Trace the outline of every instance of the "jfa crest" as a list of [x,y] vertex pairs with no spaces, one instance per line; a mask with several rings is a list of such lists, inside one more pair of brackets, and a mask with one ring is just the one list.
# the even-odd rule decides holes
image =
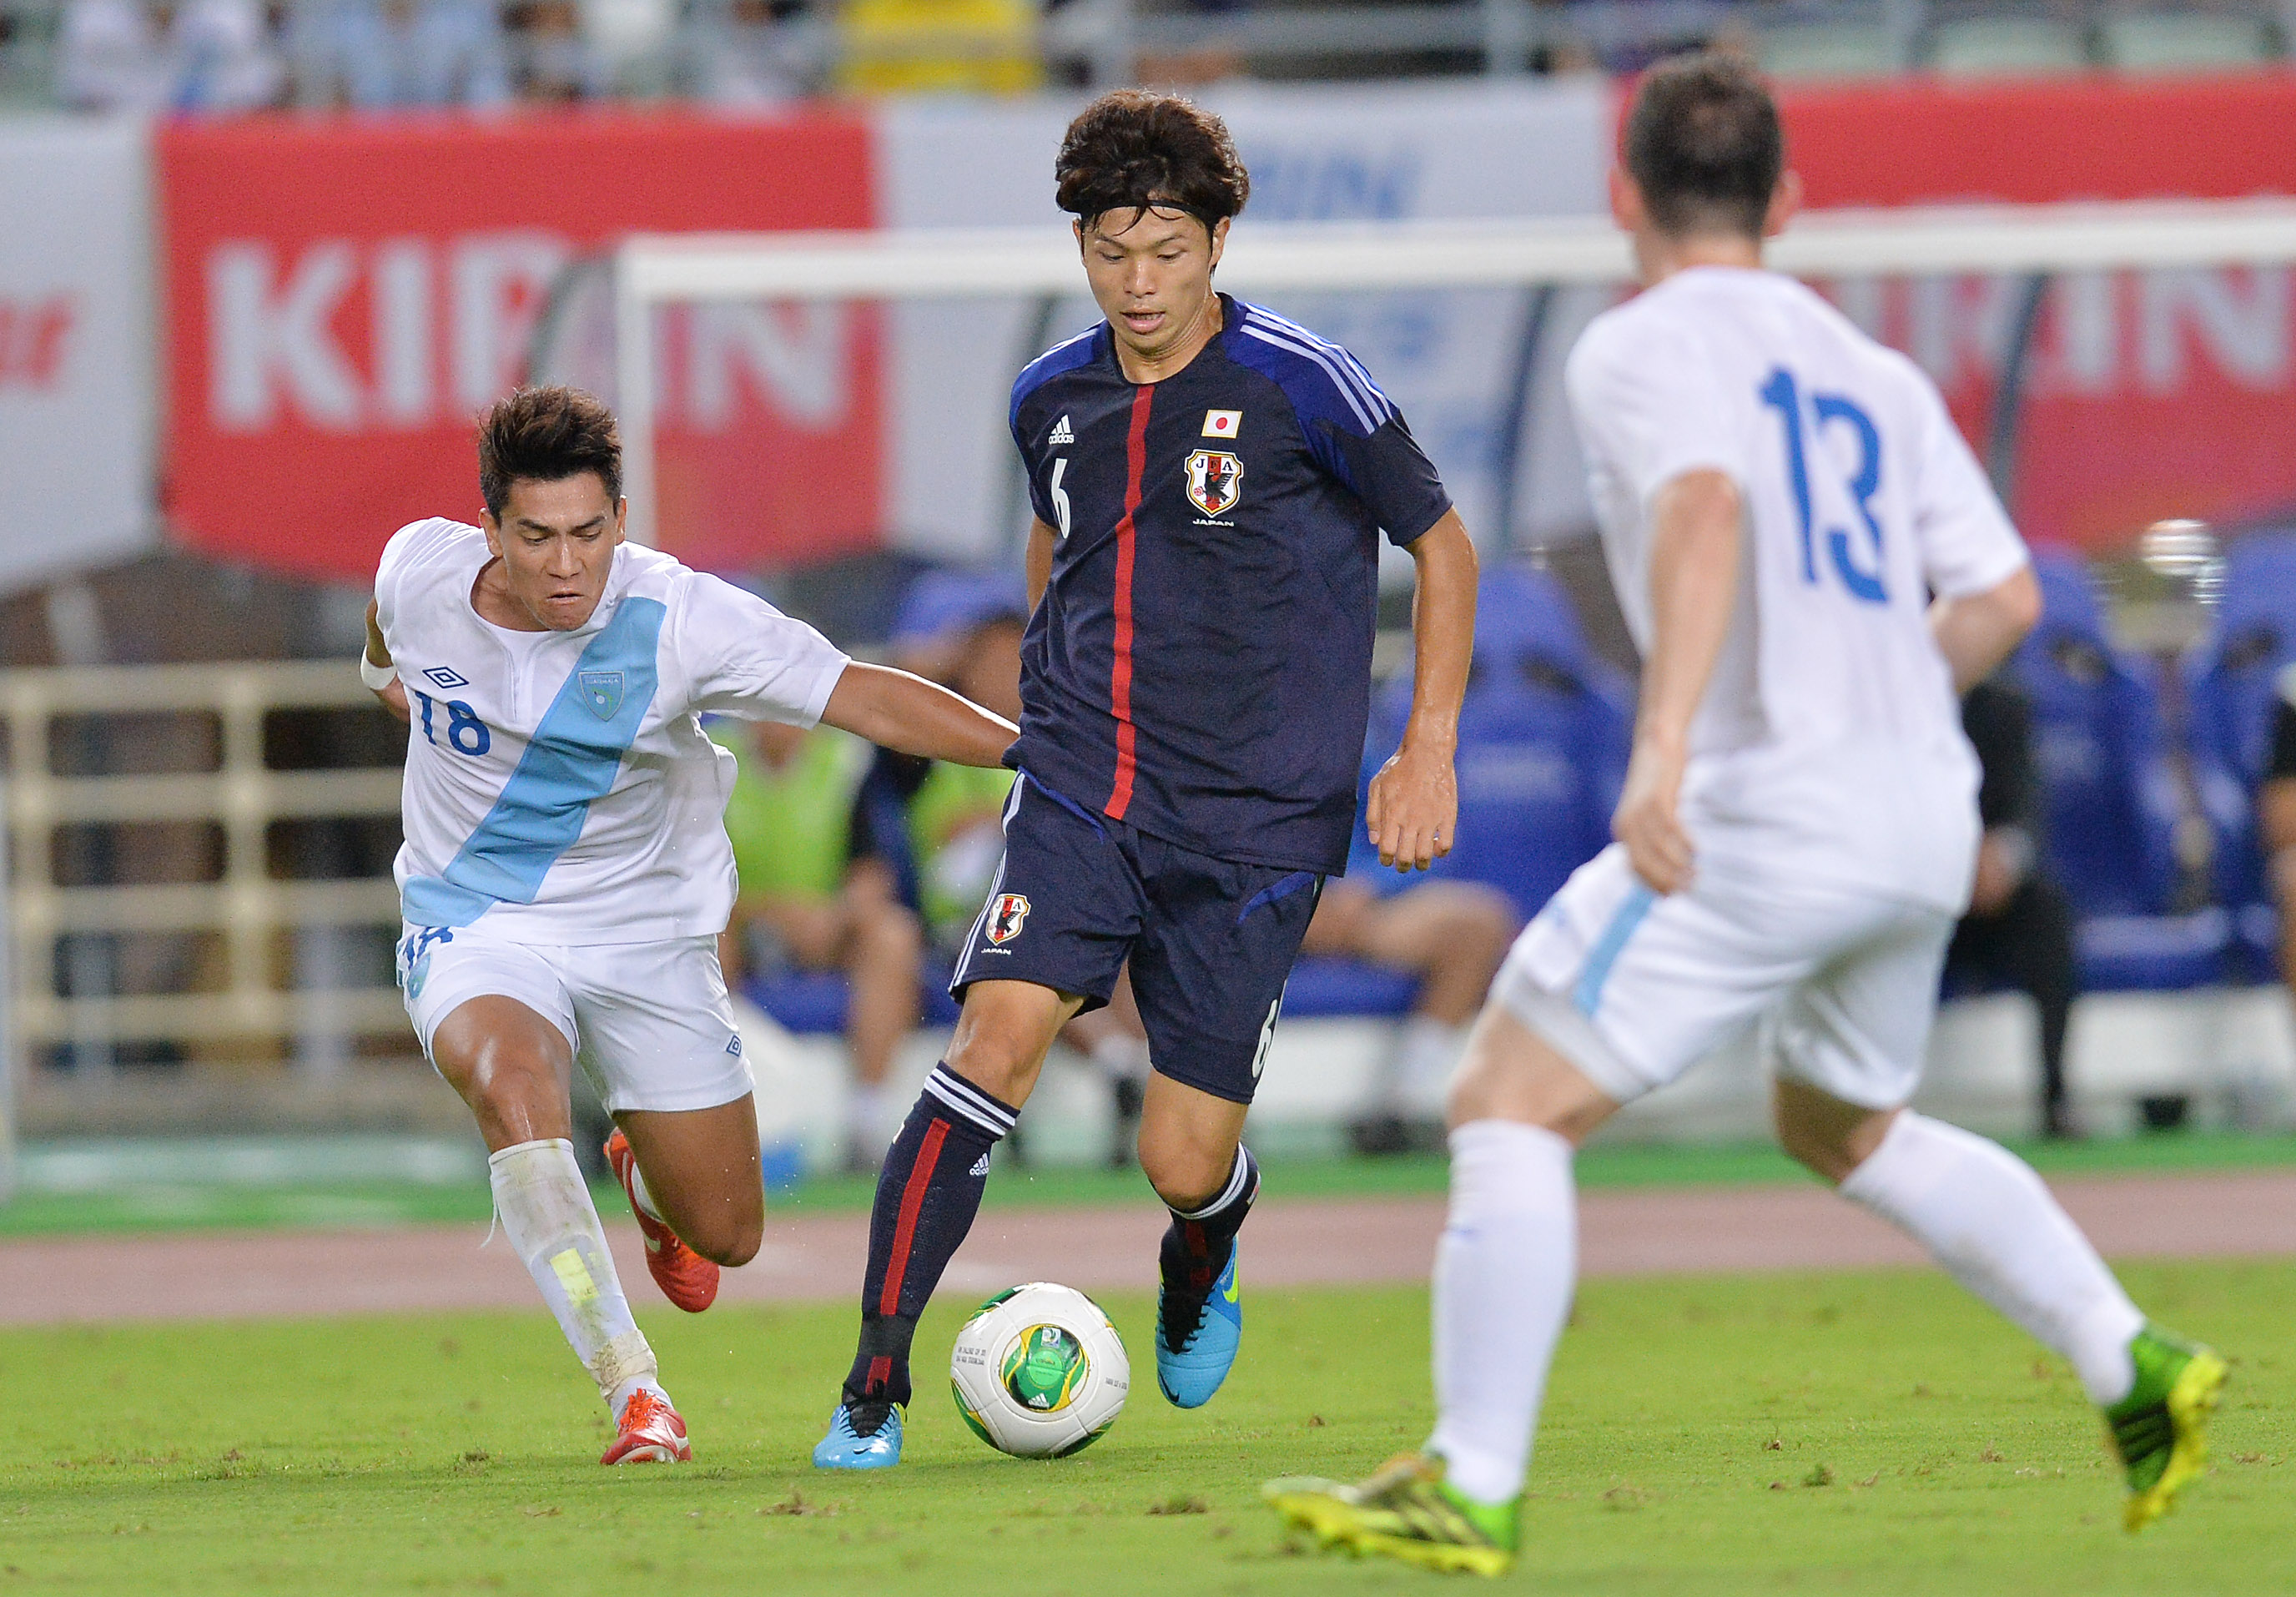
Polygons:
[[1239,500],[1243,465],[1237,455],[1219,451],[1196,450],[1186,457],[1187,495],[1192,504],[1206,516],[1217,517],[1234,508]]
[[622,702],[624,682],[623,674],[619,671],[585,671],[578,674],[578,684],[586,706],[602,720],[611,720]]
[[986,924],[985,935],[989,944],[1000,946],[1020,936],[1030,910],[1030,901],[1023,895],[1007,893],[997,896],[990,906]]

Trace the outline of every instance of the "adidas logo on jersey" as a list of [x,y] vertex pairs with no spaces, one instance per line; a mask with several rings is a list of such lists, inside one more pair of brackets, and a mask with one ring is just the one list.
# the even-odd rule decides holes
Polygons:
[[990,1164],[990,1155],[985,1152],[975,1161],[970,1171],[970,1175],[976,1178],[984,1177],[989,1173]]
[[1075,438],[1069,416],[1064,414],[1054,425],[1046,441],[1048,446],[1074,445]]

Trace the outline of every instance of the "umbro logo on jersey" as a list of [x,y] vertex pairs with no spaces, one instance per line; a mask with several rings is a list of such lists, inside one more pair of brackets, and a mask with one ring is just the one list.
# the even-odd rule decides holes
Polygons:
[[1071,445],[1076,441],[1069,415],[1063,414],[1054,425],[1046,441],[1048,446]]
[[440,667],[427,669],[422,674],[441,690],[451,690],[469,685],[469,680],[450,667]]
[[1207,517],[1218,517],[1234,507],[1239,501],[1243,466],[1238,455],[1220,451],[1198,450],[1186,456],[1187,495],[1191,503]]
[[1201,436],[1220,438],[1233,438],[1239,436],[1242,412],[1238,411],[1210,410],[1206,413]]

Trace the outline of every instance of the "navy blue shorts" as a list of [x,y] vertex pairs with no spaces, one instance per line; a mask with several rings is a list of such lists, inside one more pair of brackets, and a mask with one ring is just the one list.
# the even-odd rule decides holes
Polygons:
[[1127,960],[1155,1071],[1218,1097],[1249,1104],[1256,1091],[1288,978],[1321,890],[1320,874],[1218,859],[1155,838],[1046,790],[1024,774],[1015,783],[1004,816],[1005,851],[996,880],[961,954],[949,989],[961,1002],[970,983],[990,979],[1025,981],[1084,998],[1086,1011],[1105,1005]]

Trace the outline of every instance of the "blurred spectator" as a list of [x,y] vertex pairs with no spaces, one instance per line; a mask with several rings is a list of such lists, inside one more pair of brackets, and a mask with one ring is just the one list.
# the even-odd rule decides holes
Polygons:
[[822,26],[798,0],[705,0],[685,37],[692,57],[685,74],[696,96],[719,104],[741,107],[771,106],[790,102],[816,91],[824,79],[825,47]]
[[759,970],[842,970],[851,986],[846,1034],[854,1068],[846,1138],[849,1163],[867,1167],[890,1142],[906,1103],[886,1088],[895,1051],[918,1021],[920,935],[916,917],[900,900],[890,872],[873,861],[849,864],[849,812],[866,756],[865,744],[832,729],[761,723],[723,726],[718,733],[735,751],[741,770],[725,816],[741,884],[734,913],[720,946],[729,985]]
[[285,69],[271,41],[266,12],[257,0],[190,0],[176,8],[167,38],[176,68],[168,105],[177,111],[219,113],[260,109],[279,103],[285,83]]
[[[944,968],[951,967],[991,887],[1002,853],[1001,819],[1014,773],[955,766],[875,749],[853,805],[849,848],[854,862],[873,862],[889,872],[900,899],[915,909]],[[932,572],[918,579],[905,600],[891,639],[895,663],[966,695],[1010,718],[1018,715],[1019,639],[1025,624],[1025,603],[1017,583],[969,574]]]
[[611,77],[582,33],[580,14],[573,0],[519,0],[510,12],[520,98],[530,102],[549,104],[595,99],[609,93]]
[[1374,1106],[1349,1127],[1358,1152],[1384,1153],[1442,1145],[1445,1093],[1472,1022],[1518,928],[1513,905],[1503,892],[1478,882],[1425,880],[1385,894],[1372,881],[1341,878],[1327,880],[1302,946],[1302,955],[1344,956],[1404,970],[1421,978],[1414,1004],[1382,1068]]
[[70,0],[62,20],[57,71],[59,98],[70,108],[92,111],[155,111],[168,103],[171,70],[148,9],[140,0]]
[[62,19],[57,70],[58,97],[73,109],[104,111],[217,113],[258,109],[277,103],[284,81],[284,68],[270,42],[264,12],[256,0],[194,0],[147,6],[139,0],[70,0]]
[[836,12],[841,42],[840,86],[856,94],[946,93],[1021,94],[1040,86],[1042,77],[1037,41],[1037,9],[1033,0],[848,0]]
[[[951,970],[995,882],[1003,851],[1002,816],[1014,774],[922,761],[879,749],[856,801],[851,831],[854,858],[881,862],[893,875],[903,900],[920,911],[936,970]],[[1020,716],[1020,649],[1029,611],[1018,580],[988,575],[940,570],[920,577],[905,599],[893,636],[897,662],[1016,722]],[[1127,981],[1120,979],[1108,1006],[1074,1019],[1061,1039],[1095,1061],[1109,1085],[1116,1114],[1110,1163],[1129,1164],[1148,1073],[1146,1038]]]
[[166,102],[166,69],[146,8],[136,0],[70,0],[61,21],[56,86],[60,101],[75,110],[150,110]]
[[1975,686],[1964,700],[1963,724],[1983,766],[1979,806],[1983,831],[1970,909],[1957,929],[1947,958],[1946,979],[1948,990],[2001,987],[2029,993],[2039,1009],[2043,1071],[2040,1108],[2044,1134],[2054,1138],[2076,1134],[2066,1100],[2062,1055],[2071,1005],[2078,990],[2072,907],[2062,890],[2043,870],[2039,832],[2042,794],[2033,755],[2030,708],[2022,694],[1997,677]]
[[290,12],[288,44],[294,68],[298,102],[308,107],[501,106],[512,98],[506,44],[495,0],[300,0]]
[[2284,982],[2296,994],[2296,665],[2284,669],[2278,678],[2268,761],[2258,797],[2257,810],[2259,836],[2267,861],[2267,880],[2278,907],[2280,922],[2279,962]]
[[1228,40],[1211,39],[1185,49],[1159,53],[1144,53],[1137,61],[1136,75],[1141,85],[1171,92],[1184,92],[1210,87],[1245,76],[1246,60],[1240,47]]

